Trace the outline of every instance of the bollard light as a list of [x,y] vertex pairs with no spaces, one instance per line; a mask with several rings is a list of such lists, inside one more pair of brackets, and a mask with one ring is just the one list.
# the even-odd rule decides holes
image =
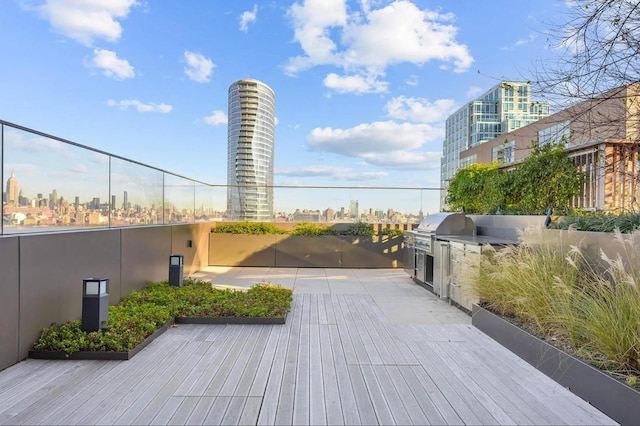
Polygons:
[[88,278],[83,280],[82,324],[82,330],[88,332],[96,331],[105,327],[104,323],[108,320],[108,316],[109,296],[108,292],[109,282],[109,278]]
[[169,270],[169,285],[173,286],[182,287],[183,283],[183,269],[184,255],[170,255]]

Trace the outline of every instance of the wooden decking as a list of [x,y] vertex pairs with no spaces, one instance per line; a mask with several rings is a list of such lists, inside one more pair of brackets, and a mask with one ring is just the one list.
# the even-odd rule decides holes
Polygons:
[[400,270],[267,270],[234,268],[223,273],[215,270],[207,275],[216,282],[242,286],[265,279],[294,287],[294,304],[285,325],[182,325],[171,329],[129,361],[55,361],[29,360],[0,372],[0,424],[429,424],[613,424],[610,419],[540,373],[471,326],[468,317],[411,282]]

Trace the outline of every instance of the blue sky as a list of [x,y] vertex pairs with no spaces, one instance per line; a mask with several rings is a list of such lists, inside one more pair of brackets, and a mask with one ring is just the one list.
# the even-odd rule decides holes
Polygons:
[[[227,89],[237,79],[255,78],[269,85],[276,94],[275,184],[284,185],[438,187],[445,117],[502,79],[531,79],[532,69],[555,55],[544,35],[551,21],[560,20],[566,4],[559,0],[514,1],[334,0],[263,1],[181,0],[150,1],[134,0],[1,0],[0,5],[0,119],[12,122],[215,185],[226,183]],[[425,211],[437,211],[438,195],[427,196]]]

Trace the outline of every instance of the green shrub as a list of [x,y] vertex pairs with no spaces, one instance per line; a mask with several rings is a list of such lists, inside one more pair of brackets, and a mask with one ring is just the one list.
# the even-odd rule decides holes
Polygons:
[[319,225],[311,223],[305,222],[301,222],[296,224],[294,228],[291,232],[291,235],[306,236],[317,236],[332,235],[336,235],[336,231],[332,227]]
[[403,236],[405,232],[401,229],[395,228],[384,228],[380,233],[380,235],[384,236],[395,237]]
[[372,224],[360,222],[349,224],[345,230],[340,232],[341,235],[356,236],[371,236],[375,235],[375,231]]
[[618,215],[607,213],[588,213],[581,215],[565,216],[556,222],[552,222],[549,227],[555,229],[573,229],[585,231],[600,232],[614,232],[616,229],[623,233],[632,233],[640,228],[640,214],[636,213],[627,213]]
[[245,234],[256,235],[286,234],[289,232],[275,225],[276,224],[261,222],[239,222],[233,223],[221,224],[211,229],[211,233]]

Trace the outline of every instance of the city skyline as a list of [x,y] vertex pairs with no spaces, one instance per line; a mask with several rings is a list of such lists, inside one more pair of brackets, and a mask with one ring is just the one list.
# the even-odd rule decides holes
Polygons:
[[[425,0],[370,1],[276,1],[265,4],[250,2],[217,2],[145,3],[132,0],[92,1],[8,0],[0,4],[4,67],[0,67],[3,96],[0,100],[0,118],[200,181],[222,185],[226,180],[227,88],[231,82],[248,77],[267,82],[278,95],[274,185],[337,186],[440,187],[439,171],[446,116],[503,79],[527,81],[539,60],[561,54],[544,39],[552,17],[560,17],[568,3],[550,0],[518,4],[496,1],[484,4],[467,0],[442,4]],[[65,158],[65,173],[76,174],[80,185],[91,180],[93,167],[106,167],[90,158]],[[5,166],[41,182],[43,165],[33,165],[12,156],[9,149],[4,158]],[[37,139],[25,147],[33,150],[51,142]],[[433,203],[425,202],[431,211],[438,211],[438,194],[432,194]],[[487,30],[492,22],[502,30]]]
[[[188,206],[175,204],[167,200],[158,205],[131,204],[127,190],[121,194],[122,203],[118,203],[118,195],[112,194],[104,200],[99,197],[90,197],[81,201],[80,197],[60,192],[55,188],[48,192],[37,192],[33,195],[25,194],[16,176],[13,172],[7,181],[2,194],[3,208],[3,225],[10,232],[13,227],[23,232],[31,228],[92,227],[143,225],[170,223],[190,223],[202,221],[217,221],[238,220],[225,210],[219,210],[211,205],[198,205],[196,199]],[[356,221],[386,223],[418,223],[423,217],[422,208],[417,212],[398,211],[392,207],[382,208],[367,207],[364,212],[359,213],[359,200],[350,200],[347,206],[328,206],[322,209],[317,209],[300,206],[287,211],[282,210],[275,211],[271,218],[264,220],[278,222],[294,221],[317,222],[352,222]],[[11,191],[20,194],[15,204],[9,200]]]

